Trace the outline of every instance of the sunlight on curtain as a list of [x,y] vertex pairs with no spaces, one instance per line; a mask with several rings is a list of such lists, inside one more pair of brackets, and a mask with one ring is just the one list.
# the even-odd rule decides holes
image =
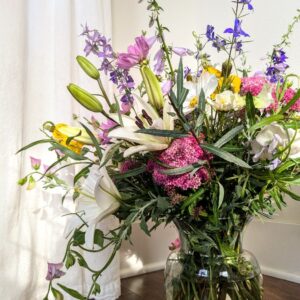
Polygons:
[[[0,299],[10,299],[39,300],[43,298],[47,288],[45,277],[47,269],[47,261],[58,262],[62,259],[65,241],[64,234],[64,226],[67,219],[61,217],[60,195],[39,190],[27,192],[16,185],[17,180],[29,170],[29,155],[43,159],[43,163],[48,164],[52,161],[44,146],[39,147],[22,155],[14,155],[19,147],[42,137],[38,129],[44,121],[49,120],[56,122],[72,122],[72,113],[89,116],[86,111],[76,105],[67,92],[66,85],[72,81],[88,89],[96,88],[79,69],[75,60],[76,55],[83,54],[83,38],[79,37],[81,25],[86,23],[111,37],[111,9],[109,0],[30,0],[26,1],[12,0],[0,0],[0,53],[0,122],[1,149],[0,168],[0,238]],[[120,293],[119,274],[119,261],[118,256],[100,281],[103,285],[101,296],[94,299],[116,299]],[[74,268],[61,282],[84,293],[91,282],[86,271]],[[109,248],[107,252],[87,257],[89,263],[95,269],[103,264],[109,255]],[[109,219],[100,228],[106,230],[114,225],[114,219]],[[67,177],[74,171],[68,170]],[[73,206],[70,199],[68,206]],[[45,209],[49,204],[51,208]]]

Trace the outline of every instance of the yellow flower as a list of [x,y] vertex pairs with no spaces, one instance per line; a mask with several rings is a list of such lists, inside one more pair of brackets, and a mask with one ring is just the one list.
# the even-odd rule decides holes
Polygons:
[[208,66],[204,69],[211,74],[215,75],[218,79],[219,78],[221,77],[221,71],[218,70],[212,66]]
[[225,82],[224,81],[224,77],[222,77],[222,75],[221,71],[220,71],[215,68],[211,66],[209,66],[205,68],[209,73],[214,74],[218,79],[218,86],[215,92],[211,97],[211,99],[215,99],[216,95],[221,92],[225,90],[230,90],[234,93],[239,93],[241,85],[241,79],[236,75],[231,75],[227,78]]
[[70,143],[67,144],[67,139],[70,137],[62,133],[63,129],[67,127],[68,125],[61,123],[58,124],[56,124],[52,133],[53,138],[60,144],[65,147],[78,154],[80,154],[83,146],[84,146],[84,143],[77,141],[74,139],[71,140]]

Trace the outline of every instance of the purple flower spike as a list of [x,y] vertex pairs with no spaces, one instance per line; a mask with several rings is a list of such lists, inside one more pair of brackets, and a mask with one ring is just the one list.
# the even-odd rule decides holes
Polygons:
[[184,56],[188,55],[192,55],[193,53],[192,51],[186,48],[180,47],[173,47],[172,50],[175,54],[181,57]]
[[46,280],[48,280],[50,281],[56,278],[59,278],[66,274],[64,272],[60,270],[63,266],[63,263],[49,263],[48,261],[48,270],[46,278]]
[[149,44],[144,36],[140,36],[135,39],[135,44],[128,47],[127,53],[121,53],[118,55],[117,66],[121,68],[127,70],[138,64],[142,61],[147,58],[150,48]]
[[235,21],[234,28],[227,28],[224,32],[224,33],[228,33],[233,34],[234,37],[237,38],[241,36],[247,37],[251,36],[250,35],[246,33],[246,32],[242,30],[241,25],[241,21],[239,19],[235,19]]
[[240,0],[239,3],[247,4],[248,10],[253,10],[253,8],[252,3],[251,5],[252,0]]
[[30,157],[31,163],[31,167],[36,170],[37,170],[39,169],[41,164],[41,160],[33,157]]
[[226,43],[226,41],[221,39],[217,36],[214,41],[213,40],[212,46],[216,48],[218,52],[223,48],[225,47]]

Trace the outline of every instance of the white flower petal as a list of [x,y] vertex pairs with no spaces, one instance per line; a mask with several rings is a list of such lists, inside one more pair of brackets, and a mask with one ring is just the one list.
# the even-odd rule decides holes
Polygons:
[[168,144],[149,144],[145,145],[142,145],[130,147],[129,149],[125,150],[124,155],[124,157],[128,157],[135,153],[145,151],[158,151],[166,149],[168,146]]

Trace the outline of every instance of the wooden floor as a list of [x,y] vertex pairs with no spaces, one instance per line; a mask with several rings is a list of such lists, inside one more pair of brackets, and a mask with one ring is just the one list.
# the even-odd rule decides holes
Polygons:
[[[118,300],[165,300],[164,294],[163,281],[163,272],[161,271],[151,273],[134,277],[123,279],[121,284],[122,288],[122,295]],[[300,300],[300,284],[298,284],[282,280],[267,276],[264,276],[264,300]]]

